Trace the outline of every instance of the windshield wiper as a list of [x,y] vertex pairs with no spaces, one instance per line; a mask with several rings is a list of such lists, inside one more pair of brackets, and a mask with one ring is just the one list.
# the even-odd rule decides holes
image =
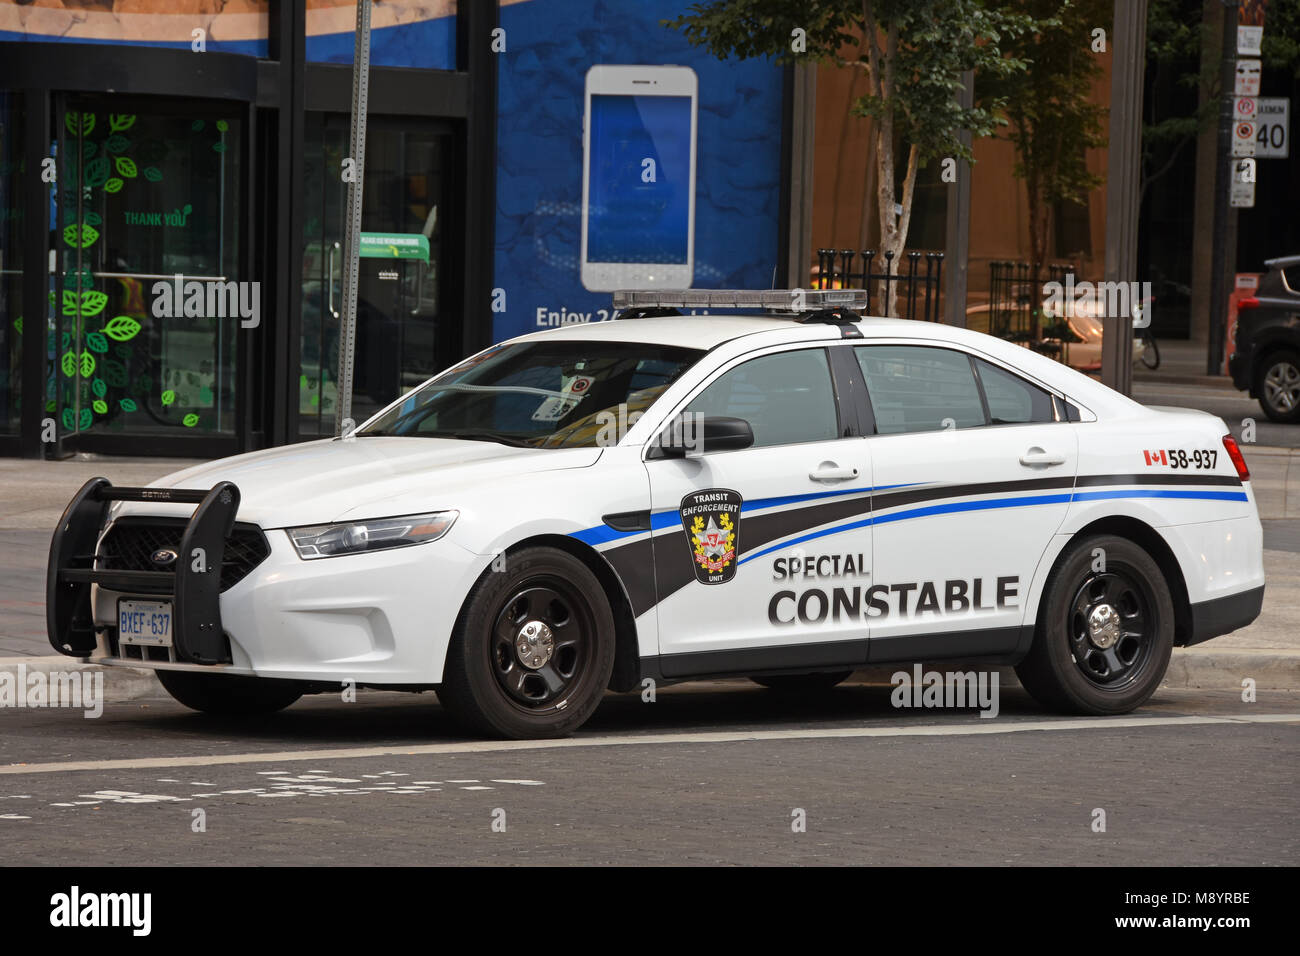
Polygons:
[[418,433],[428,437],[447,437],[456,439],[482,441],[493,441],[513,447],[528,448],[538,447],[528,441],[490,431],[481,431],[465,430],[463,431],[440,431],[424,432]]

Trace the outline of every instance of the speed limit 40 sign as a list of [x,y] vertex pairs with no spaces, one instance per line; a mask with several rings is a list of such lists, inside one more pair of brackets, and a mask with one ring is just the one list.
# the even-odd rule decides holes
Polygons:
[[1256,129],[1255,137],[1256,147],[1254,155],[1258,158],[1289,158],[1289,126],[1289,98],[1258,98],[1256,102],[1257,108],[1254,120]]

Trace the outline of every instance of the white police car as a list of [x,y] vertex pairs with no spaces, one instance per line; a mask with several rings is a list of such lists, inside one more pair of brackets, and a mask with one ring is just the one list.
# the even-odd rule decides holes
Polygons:
[[[409,393],[346,437],[255,452],[184,470],[141,490],[91,480],[69,505],[52,543],[48,583],[49,639],[60,652],[109,664],[152,667],[179,702],[212,713],[263,713],[340,684],[436,690],[446,708],[474,731],[520,738],[569,734],[590,716],[606,690],[720,675],[748,675],[769,686],[829,687],[863,664],[956,658],[1015,663],[1027,690],[1048,707],[1100,715],[1129,711],[1145,702],[1163,677],[1173,646],[1197,643],[1249,624],[1263,600],[1262,535],[1246,464],[1221,420],[1197,411],[1145,408],[1086,377],[1007,341],[938,324],[859,317],[860,292],[653,292],[618,293],[619,320],[536,332],[484,350]],[[676,315],[677,308],[749,307],[750,315]]]

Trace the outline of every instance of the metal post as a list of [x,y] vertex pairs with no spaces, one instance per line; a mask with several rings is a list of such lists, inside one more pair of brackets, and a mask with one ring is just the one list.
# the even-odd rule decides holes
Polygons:
[[816,100],[816,66],[800,65],[792,68],[791,121],[790,125],[789,164],[788,228],[787,237],[788,253],[785,269],[789,287],[803,288],[809,284],[812,246],[812,222]]
[[1220,75],[1220,106],[1215,155],[1214,202],[1208,330],[1206,374],[1218,375],[1223,358],[1225,325],[1228,295],[1227,273],[1235,268],[1235,248],[1228,248],[1229,204],[1232,177],[1231,142],[1233,123],[1233,95],[1235,75],[1236,39],[1239,6],[1237,0],[1223,0],[1224,13]]
[[347,217],[343,253],[342,311],[340,321],[335,436],[344,435],[346,423],[350,422],[355,350],[357,294],[359,279],[359,252],[362,210],[370,49],[370,0],[357,0],[357,19],[353,74],[353,93],[349,157],[353,162],[353,174],[347,188]]
[[[1147,0],[1115,0],[1112,36],[1114,40],[1112,67],[1110,129],[1106,226],[1105,277],[1108,282],[1131,282],[1136,280],[1141,148],[1141,128],[1147,7]],[[1107,316],[1103,326],[1102,383],[1126,395],[1132,392],[1132,315]]]
[[[960,160],[957,164],[957,179],[947,189],[947,209],[945,243],[945,257],[949,263],[943,318],[945,324],[966,327],[970,233],[971,186],[971,168],[969,163]],[[974,71],[962,73],[962,86],[957,95],[958,102],[962,107],[972,108],[974,100]],[[961,130],[958,136],[967,147],[971,145],[970,130]]]

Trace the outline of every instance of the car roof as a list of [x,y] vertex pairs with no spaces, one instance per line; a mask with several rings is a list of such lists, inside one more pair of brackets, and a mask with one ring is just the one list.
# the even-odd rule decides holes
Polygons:
[[[842,334],[840,325],[818,322],[798,323],[788,316],[728,315],[686,315],[575,323],[527,334],[512,341],[560,340],[629,342],[710,350],[742,337],[753,336],[752,345],[839,340]],[[988,334],[937,322],[867,316],[852,326],[861,332],[863,344],[877,338],[916,338],[919,344],[954,344],[980,352],[1059,390],[1097,413],[1104,409],[1113,414],[1131,413],[1142,409],[1140,405],[1082,373],[1023,346]]]

